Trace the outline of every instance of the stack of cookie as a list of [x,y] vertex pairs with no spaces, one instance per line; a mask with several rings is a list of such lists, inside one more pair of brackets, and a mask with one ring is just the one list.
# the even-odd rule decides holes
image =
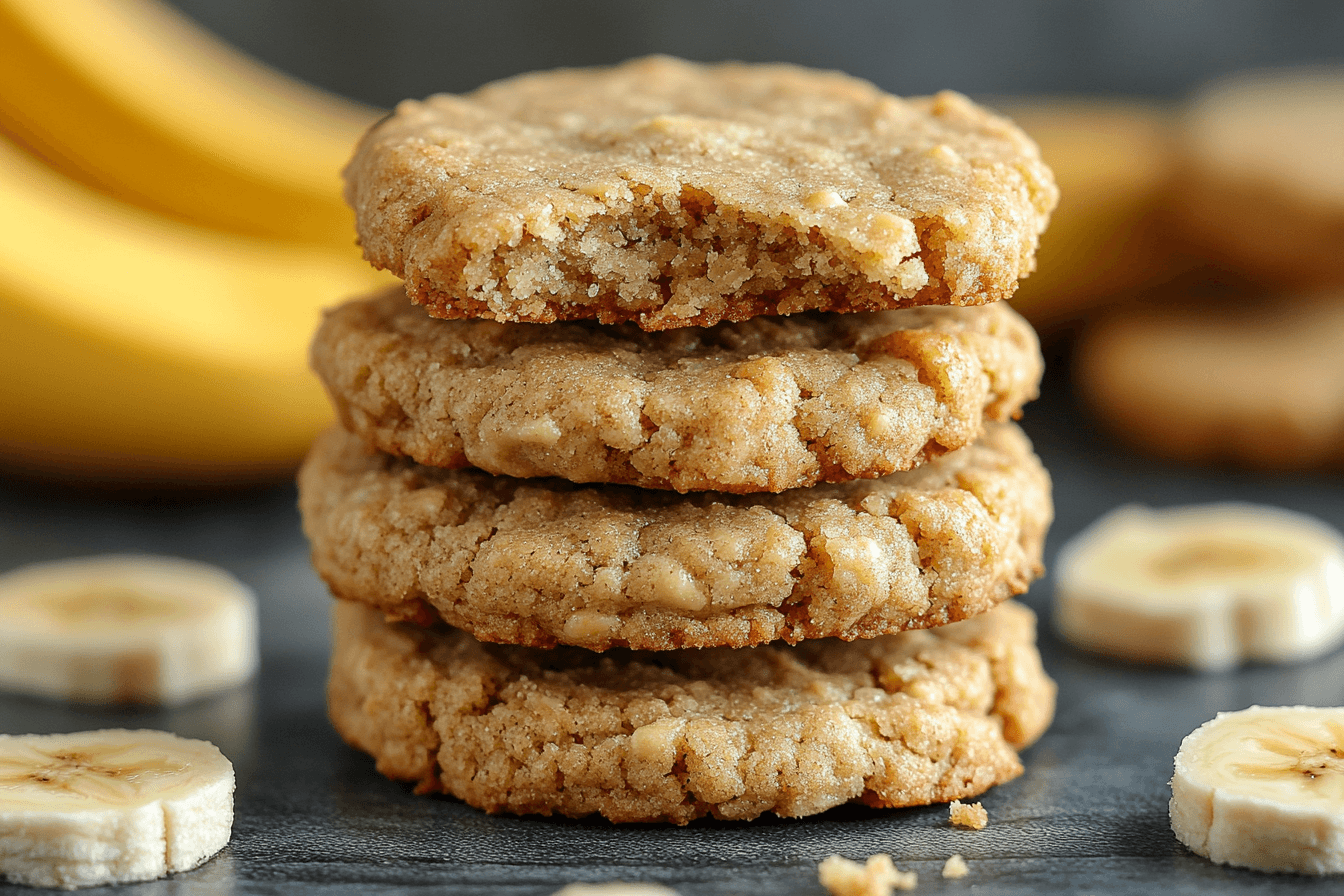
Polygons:
[[328,706],[338,731],[389,775],[493,811],[603,815],[618,822],[806,815],[854,799],[881,806],[915,805],[975,795],[1022,770],[1015,750],[1037,738],[1053,715],[1053,685],[1041,670],[1031,612],[1007,602],[1035,577],[1052,509],[1047,475],[1011,419],[1036,392],[1042,367],[1034,332],[1000,300],[1029,269],[1056,190],[1032,143],[1015,128],[952,93],[904,102],[856,79],[784,66],[701,66],[655,57],[610,69],[550,72],[402,105],[364,138],[346,174],[366,258],[402,277],[406,286],[331,311],[314,340],[313,359],[344,424],[318,440],[300,475],[300,503],[316,567],[339,599]]

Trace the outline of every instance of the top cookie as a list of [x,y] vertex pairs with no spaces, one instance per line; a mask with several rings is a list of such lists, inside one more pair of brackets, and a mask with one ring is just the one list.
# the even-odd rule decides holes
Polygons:
[[648,331],[805,310],[858,311],[926,304],[979,304],[1008,297],[1033,266],[1037,241],[1057,198],[1056,187],[1034,144],[1019,129],[953,93],[903,101],[853,77],[786,66],[700,65],[655,56],[608,69],[564,70],[499,81],[465,96],[437,95],[423,102],[407,101],[364,137],[344,175],[366,259],[404,278],[409,295],[436,316],[535,322],[595,318],[605,323],[633,320]]

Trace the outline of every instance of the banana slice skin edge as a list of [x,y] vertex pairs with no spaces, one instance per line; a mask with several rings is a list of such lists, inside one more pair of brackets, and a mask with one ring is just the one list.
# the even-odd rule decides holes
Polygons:
[[1187,667],[1202,671],[1224,671],[1250,661],[1276,663],[1305,661],[1336,649],[1344,640],[1344,535],[1316,518],[1278,508],[1232,502],[1155,510],[1131,504],[1109,512],[1064,546],[1058,557],[1053,621],[1064,639],[1085,650],[1135,662]]
[[1344,707],[1252,707],[1239,712],[1221,713],[1185,738],[1175,758],[1170,813],[1172,829],[1178,839],[1197,854],[1218,863],[1269,871],[1322,875],[1344,873]]
[[225,846],[231,835],[235,779],[231,763],[211,744],[152,730],[102,730],[55,735],[0,735],[0,879],[24,885],[65,889],[148,880],[197,867]]

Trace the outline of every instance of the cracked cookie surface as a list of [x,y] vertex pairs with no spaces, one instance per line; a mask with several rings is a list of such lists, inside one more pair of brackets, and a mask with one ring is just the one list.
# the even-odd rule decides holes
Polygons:
[[852,800],[885,807],[919,805],[973,796],[1022,772],[1016,751],[1039,738],[1053,717],[1055,686],[1042,670],[1031,611],[1013,601],[966,622],[856,642],[821,640],[798,645],[660,653],[617,651],[600,655],[574,648],[547,650],[482,644],[460,630],[387,623],[372,609],[340,600],[334,613],[335,638],[328,698],[330,719],[347,742],[375,756],[379,771],[391,778],[417,782],[419,792],[446,792],[489,812],[601,815],[618,822],[686,822],[705,815],[744,821],[770,811],[786,817],[812,814]]
[[536,325],[428,318],[397,289],[350,303],[328,313],[313,343],[312,360],[345,426],[373,447],[432,466],[477,468],[514,477],[556,476],[578,482],[608,482],[684,491],[777,492],[827,481],[871,478],[906,469],[975,440],[987,420],[1004,421],[1035,397],[1043,366],[1032,328],[1004,303],[978,308],[927,307],[866,314],[803,314],[649,334],[629,324],[612,326],[584,322]]
[[572,69],[526,75],[487,85],[472,93],[404,102],[365,136],[346,170],[346,190],[366,259],[404,279],[408,294],[435,316],[538,322],[573,319],[630,320],[651,331],[780,313],[877,310],[919,304],[980,304],[1008,297],[1033,267],[1036,244],[1058,197],[1055,184],[1035,145],[1018,128],[954,93],[903,100],[846,75],[782,65],[702,65],[653,56],[607,69]]
[[757,644],[820,637],[863,638],[969,618],[1024,590],[1040,570],[1044,535],[1052,516],[1049,479],[1022,432],[1012,424],[990,424],[981,440],[905,473],[768,495],[738,496],[707,491],[685,495],[620,486],[579,486],[560,480],[518,480],[467,470],[435,469],[368,450],[357,437],[335,428],[320,436],[299,474],[300,506],[316,569],[338,597],[370,603],[393,616],[427,623],[439,618],[484,640],[544,647],[565,643],[600,650],[618,646],[648,650]]

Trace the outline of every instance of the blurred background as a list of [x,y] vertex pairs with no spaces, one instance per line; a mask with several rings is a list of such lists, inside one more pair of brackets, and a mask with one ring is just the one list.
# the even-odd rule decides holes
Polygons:
[[978,95],[1080,94],[1178,100],[1207,79],[1243,69],[1344,61],[1344,8],[1327,0],[1275,2],[1271,0],[1077,0],[905,2],[846,0],[826,4],[789,0],[769,4],[707,0],[641,4],[595,0],[561,3],[521,0],[469,4],[426,0],[237,0],[173,0],[178,9],[258,59],[335,92],[378,106],[441,91],[462,92],[501,77],[557,66],[611,64],[633,56],[661,52],[701,61],[782,61],[846,71],[901,95],[950,89]]
[[1013,302],[1043,334],[1056,387],[1078,396],[1085,420],[1137,449],[1196,463],[1332,469],[1344,458],[1344,382],[1332,353],[1344,336],[1344,161],[1344,6],[1331,2],[878,2],[745,4],[692,0],[671,4],[501,2],[489,3],[149,0],[2,0],[0,9],[0,196],[8,205],[0,254],[0,341],[15,383],[0,396],[0,470],[25,478],[176,488],[284,481],[330,412],[306,366],[305,346],[321,308],[387,280],[359,260],[337,173],[361,131],[400,98],[473,88],[492,79],[552,66],[602,64],[657,51],[703,60],[785,61],[848,71],[900,95],[956,88],[1013,116],[1039,141],[1064,195],[1030,277]]

